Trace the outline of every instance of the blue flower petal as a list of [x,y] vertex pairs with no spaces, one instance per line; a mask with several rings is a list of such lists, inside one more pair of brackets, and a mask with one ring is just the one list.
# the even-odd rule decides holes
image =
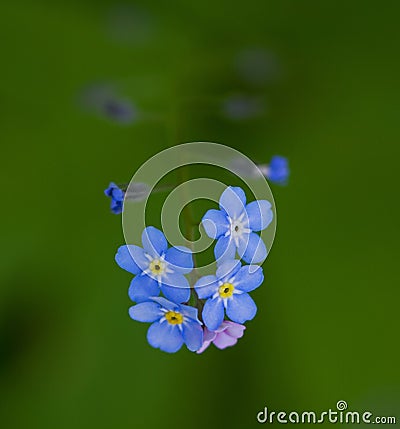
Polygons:
[[189,283],[187,279],[183,274],[177,273],[167,273],[161,276],[161,283],[164,285],[176,288],[177,289],[190,289],[190,287]]
[[164,314],[161,310],[161,306],[155,302],[143,302],[129,308],[129,313],[130,317],[134,320],[147,323],[152,323],[160,319]]
[[262,263],[266,259],[267,255],[267,250],[263,241],[259,235],[255,233],[250,233],[239,242],[238,253],[243,260],[248,263]]
[[197,321],[199,324],[200,322],[198,319],[198,309],[187,305],[182,304],[180,305],[179,306],[179,311],[185,316],[191,319],[193,320],[191,321]]
[[221,324],[224,318],[224,308],[223,301],[218,297],[216,298],[207,300],[203,308],[202,316],[204,322],[208,329],[212,330],[216,330]]
[[116,187],[112,192],[112,199],[118,202],[122,202],[124,200],[125,192],[121,189],[118,187]]
[[104,190],[104,194],[108,197],[111,197],[112,195],[113,189],[117,187],[117,186],[114,182],[110,182],[109,186]]
[[160,296],[158,297],[151,297],[150,300],[155,302],[159,304],[163,309],[170,311],[180,311],[180,306],[177,304],[166,299],[166,298]]
[[218,238],[223,235],[228,231],[229,227],[229,222],[225,212],[219,210],[211,209],[206,212],[201,221],[204,228],[208,236],[213,239]]
[[194,287],[199,298],[202,299],[206,299],[210,297],[216,292],[218,288],[217,281],[217,277],[214,275],[209,275],[201,277],[195,284]]
[[233,276],[238,272],[241,267],[241,264],[240,260],[236,260],[234,259],[225,262],[219,266],[216,272],[216,275],[218,279],[223,281],[226,279],[224,278],[229,278]]
[[273,217],[273,213],[271,207],[271,203],[266,200],[257,200],[250,203],[246,205],[246,211],[248,216],[250,229],[254,231],[260,231],[266,228],[272,221]]
[[166,298],[176,303],[181,303],[188,302],[190,298],[190,289],[182,289],[162,284],[161,289]]
[[124,196],[124,192],[113,182],[110,182],[110,183],[107,189],[105,189],[104,194],[108,197],[118,200],[118,199],[122,201]]
[[113,199],[111,201],[110,207],[111,211],[115,214],[119,214],[122,213],[123,209],[123,202],[121,201],[117,201]]
[[235,276],[234,280],[234,284],[235,288],[244,292],[249,292],[255,289],[261,285],[264,279],[263,270],[260,266],[256,265],[248,265],[241,267]]
[[170,273],[162,277],[161,289],[166,298],[176,303],[180,303],[187,302],[190,297],[190,286],[188,281],[184,275],[176,273]]
[[138,303],[140,302],[147,301],[151,297],[159,295],[160,291],[157,281],[146,275],[137,275],[131,282],[128,292],[128,294],[131,300]]
[[137,246],[133,245],[124,245],[119,248],[115,256],[115,260],[120,267],[131,273],[135,275],[139,274],[142,271],[147,268],[149,262],[145,256],[143,249]]
[[244,191],[239,187],[228,187],[222,194],[219,201],[220,208],[226,212],[231,219],[237,219],[240,215],[245,209],[246,201],[246,197]]
[[203,330],[201,326],[198,322],[187,322],[183,324],[183,333],[182,331],[184,341],[187,347],[191,351],[196,351],[200,349],[202,345],[203,341]]
[[167,241],[164,235],[161,231],[154,227],[150,226],[145,228],[142,234],[142,242],[144,250],[150,255],[154,258],[159,256],[164,253],[167,249],[168,245]]
[[228,260],[234,259],[236,252],[236,247],[234,242],[230,236],[225,237],[223,236],[218,239],[216,244],[214,248],[214,254],[218,264],[219,265]]
[[182,246],[173,247],[169,248],[166,252],[165,260],[169,263],[169,268],[176,272],[184,274],[190,273],[193,269],[193,259],[192,252],[189,248]]
[[149,343],[152,347],[161,349],[163,351],[170,353],[174,353],[178,351],[182,346],[184,341],[181,333],[177,325],[172,325],[165,321],[166,322],[161,323],[157,322],[153,323],[148,330],[147,335],[147,339]]
[[235,322],[242,324],[247,321],[253,319],[257,312],[257,308],[252,298],[246,293],[240,294],[234,294],[232,298],[228,299],[227,308],[227,314],[230,319]]

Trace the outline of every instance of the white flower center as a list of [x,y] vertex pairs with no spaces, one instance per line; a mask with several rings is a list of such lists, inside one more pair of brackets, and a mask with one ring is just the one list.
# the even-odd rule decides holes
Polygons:
[[163,260],[159,259],[154,259],[150,262],[149,267],[150,271],[155,275],[162,275],[165,271],[166,267],[166,263]]
[[247,226],[248,223],[246,217],[246,213],[244,212],[236,219],[229,218],[230,226],[230,227],[226,235],[231,235],[235,243],[236,247],[238,247],[240,239],[241,238],[243,234],[247,234],[251,232],[251,231]]
[[148,268],[143,272],[149,275],[153,278],[156,278],[159,283],[160,283],[163,275],[173,272],[168,266],[168,264],[165,260],[165,255],[164,255],[154,258],[146,253],[147,260],[148,258],[149,263]]

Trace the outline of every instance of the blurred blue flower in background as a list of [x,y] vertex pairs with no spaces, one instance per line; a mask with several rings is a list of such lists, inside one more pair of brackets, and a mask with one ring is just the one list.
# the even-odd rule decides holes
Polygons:
[[217,240],[214,250],[215,257],[220,263],[228,259],[233,259],[237,251],[241,259],[249,263],[261,263],[267,256],[267,250],[264,243],[259,235],[254,232],[264,230],[271,222],[273,218],[273,214],[270,201],[264,200],[256,200],[246,205],[246,196],[243,190],[239,187],[227,187],[221,196],[219,202],[220,210],[212,209],[207,211],[202,220],[202,224],[206,232],[209,237]]
[[111,182],[108,187],[104,192],[107,197],[111,198],[111,211],[115,214],[119,214],[122,212],[123,208],[123,203],[125,192],[121,189],[113,182]]
[[198,310],[190,306],[173,303],[162,297],[152,297],[148,301],[137,304],[129,309],[129,315],[134,320],[147,323],[152,323],[147,333],[147,340],[152,347],[157,348],[169,353],[175,353],[185,344],[190,351],[196,351],[201,348],[203,341],[203,331],[201,323],[198,319]]
[[115,258],[118,265],[135,276],[131,283],[128,294],[132,301],[139,302],[146,301],[151,297],[158,296],[161,290],[167,299],[177,303],[187,302],[190,297],[190,287],[188,281],[184,275],[190,273],[193,268],[193,260],[191,251],[187,248],[183,246],[168,248],[168,243],[163,233],[155,227],[150,226],[145,228],[142,234],[142,242],[143,248],[135,245],[124,245],[119,248]]
[[116,123],[128,125],[133,123],[138,119],[139,115],[138,110],[131,100],[121,96],[111,84],[100,83],[91,85],[84,89],[80,97],[80,102],[83,108],[89,112],[95,114],[100,117],[108,119]]
[[287,158],[280,156],[273,156],[269,164],[267,165],[258,165],[261,171],[267,179],[274,183],[283,185],[287,184],[290,173],[288,162]]
[[220,327],[224,319],[224,312],[234,322],[241,324],[249,320],[253,319],[257,311],[256,305],[248,293],[260,286],[264,278],[262,267],[255,265],[246,265],[242,267],[240,261],[236,260],[232,260],[224,263],[218,268],[215,275],[209,275],[201,277],[194,286],[197,293],[200,299],[207,299],[203,309],[202,316],[204,323],[209,330],[215,331]]
[[104,116],[117,122],[122,123],[128,124],[133,122],[137,115],[136,109],[130,101],[117,98],[105,100],[101,110]]
[[264,102],[258,97],[247,95],[234,95],[227,98],[223,101],[222,110],[223,115],[227,118],[231,120],[246,120],[255,118],[261,116],[266,110],[266,106]]
[[237,174],[239,174],[246,178],[255,179],[260,179],[260,173],[271,182],[282,185],[286,185],[290,175],[289,163],[287,158],[282,156],[275,156],[271,158],[270,164],[249,165],[247,162],[243,162],[243,159],[239,158],[232,159],[230,168]]

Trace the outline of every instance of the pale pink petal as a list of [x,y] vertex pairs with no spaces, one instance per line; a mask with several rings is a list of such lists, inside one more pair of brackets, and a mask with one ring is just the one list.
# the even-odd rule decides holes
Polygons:
[[230,325],[225,329],[225,333],[234,338],[241,338],[243,335],[246,328],[245,326],[237,323],[231,322],[225,322]]
[[203,343],[201,347],[197,352],[199,354],[205,351],[216,337],[217,335],[217,333],[213,331],[207,330],[209,329],[205,326],[204,325],[203,332]]
[[220,349],[224,349],[227,347],[235,345],[237,343],[237,339],[232,337],[228,335],[224,332],[220,332],[217,336],[213,342],[215,346],[219,348]]

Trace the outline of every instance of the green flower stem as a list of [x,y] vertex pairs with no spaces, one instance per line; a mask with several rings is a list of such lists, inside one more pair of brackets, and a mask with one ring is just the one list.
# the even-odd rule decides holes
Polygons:
[[[190,274],[190,281],[191,295],[188,304],[198,309],[198,317],[202,322],[202,310],[204,305],[203,301],[199,299],[194,287],[194,285],[199,277],[197,270],[197,259],[194,251],[193,242],[195,238],[195,228],[199,228],[199,224],[194,221],[192,209],[190,204],[183,209],[183,215],[188,247],[192,250],[194,264],[194,268]],[[170,146],[174,146],[179,143],[180,139],[179,127],[180,111],[183,111],[181,102],[171,106],[170,117],[170,123],[168,129],[168,134]],[[184,155],[182,153],[181,157],[182,165],[177,171],[179,184],[186,183],[190,178],[188,174],[188,167],[185,163]],[[190,196],[187,192],[187,188],[183,187],[184,196],[183,194],[184,201],[190,201]]]

